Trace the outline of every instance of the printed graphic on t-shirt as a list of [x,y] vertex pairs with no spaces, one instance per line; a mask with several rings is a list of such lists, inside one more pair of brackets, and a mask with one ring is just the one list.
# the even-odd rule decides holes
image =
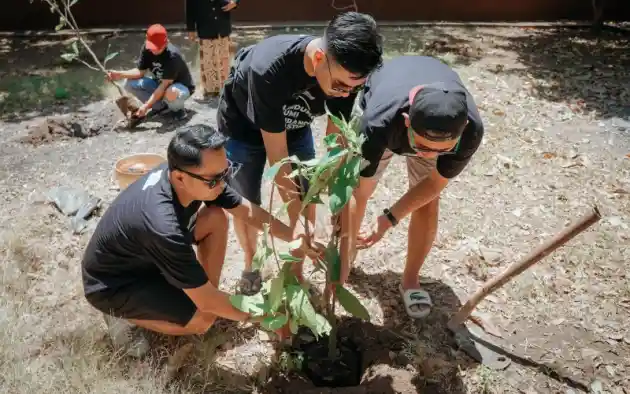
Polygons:
[[152,187],[157,184],[160,179],[161,179],[163,170],[159,170],[150,174],[147,178],[144,184],[142,189],[143,191],[150,187]]
[[285,119],[285,127],[287,131],[301,129],[310,125],[314,117],[311,108],[311,104],[316,98],[308,91],[306,91],[296,96],[295,100],[290,103],[283,106],[283,111]]
[[163,66],[161,63],[157,62],[152,62],[152,67],[150,71],[154,75],[157,80],[163,80]]

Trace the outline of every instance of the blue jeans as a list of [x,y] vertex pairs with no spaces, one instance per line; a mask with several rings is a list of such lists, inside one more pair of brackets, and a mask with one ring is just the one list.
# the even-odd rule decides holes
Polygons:
[[[233,162],[242,164],[241,168],[229,183],[241,195],[254,204],[261,205],[261,194],[262,178],[267,160],[266,148],[262,145],[253,145],[234,139],[230,139],[227,144],[226,148],[228,159]],[[315,158],[315,147],[312,131],[309,127],[302,131],[290,131],[304,134],[301,138],[288,141],[288,148],[289,156],[294,155],[303,161]],[[302,194],[306,191],[308,186],[305,178],[300,181]]]
[[[184,109],[184,102],[191,96],[189,89],[184,85],[180,83],[172,83],[166,90],[163,99],[158,101],[152,106],[152,110],[158,112],[163,110],[167,107],[172,111],[176,111]],[[125,90],[129,92],[143,103],[147,102],[150,97],[159,86],[158,82],[150,78],[144,77],[134,80],[127,80],[124,86]],[[176,100],[169,100],[165,97],[171,93],[176,93]]]

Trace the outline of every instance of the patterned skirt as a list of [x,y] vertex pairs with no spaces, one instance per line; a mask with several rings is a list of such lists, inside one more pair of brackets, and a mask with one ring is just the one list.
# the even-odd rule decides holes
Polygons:
[[223,37],[215,39],[201,39],[199,47],[200,49],[200,71],[203,90],[205,95],[218,95],[228,74],[230,61],[231,43],[230,37]]

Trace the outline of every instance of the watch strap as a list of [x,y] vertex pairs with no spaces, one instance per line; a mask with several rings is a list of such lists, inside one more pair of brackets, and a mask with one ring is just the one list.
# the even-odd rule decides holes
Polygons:
[[389,209],[384,209],[383,213],[388,219],[391,222],[392,226],[396,226],[398,223],[398,221]]

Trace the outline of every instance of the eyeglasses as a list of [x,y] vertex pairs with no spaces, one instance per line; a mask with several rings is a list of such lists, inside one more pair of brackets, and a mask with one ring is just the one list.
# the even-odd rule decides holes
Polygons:
[[349,94],[354,94],[364,89],[364,85],[360,85],[353,87],[348,86],[344,83],[334,78],[331,71],[330,64],[327,56],[327,61],[326,61],[331,81],[331,90],[342,93]]
[[192,177],[205,183],[211,189],[216,187],[222,182],[226,180],[235,176],[237,172],[242,168],[242,164],[228,161],[228,167],[220,173],[216,175],[210,179],[205,178],[201,176],[182,169],[178,167],[174,167],[174,169],[184,173]]
[[461,139],[459,139],[457,143],[453,149],[449,150],[435,150],[424,147],[419,147],[415,142],[414,135],[414,131],[410,128],[408,128],[408,138],[411,149],[418,153],[431,153],[435,154],[439,156],[453,155],[457,153],[457,151]]

